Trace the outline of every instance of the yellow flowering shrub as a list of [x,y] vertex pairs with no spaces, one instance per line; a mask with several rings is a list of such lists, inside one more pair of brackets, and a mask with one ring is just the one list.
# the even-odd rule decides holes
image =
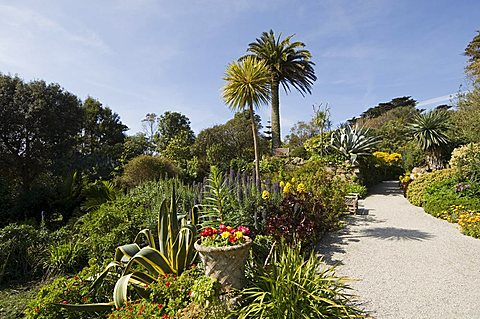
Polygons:
[[467,211],[459,215],[458,222],[462,232],[466,235],[471,236],[476,238],[480,238],[480,213],[478,212],[471,211]]
[[451,223],[456,223],[458,220],[460,215],[464,213],[465,211],[465,206],[461,205],[452,205],[449,210],[442,212],[438,217],[442,219],[446,220]]
[[480,143],[471,143],[466,145],[459,147],[453,150],[449,164],[454,169],[461,179],[464,179],[480,181]]
[[391,165],[398,164],[401,162],[402,158],[401,154],[397,153],[392,153],[377,151],[372,154],[372,155],[381,161],[388,165]]

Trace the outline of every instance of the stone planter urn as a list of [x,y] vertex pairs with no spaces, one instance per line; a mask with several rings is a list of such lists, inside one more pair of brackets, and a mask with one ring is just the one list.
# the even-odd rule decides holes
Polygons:
[[228,291],[232,289],[242,289],[245,285],[246,281],[245,276],[245,265],[249,250],[252,244],[252,241],[249,237],[245,236],[246,242],[240,245],[220,247],[202,246],[199,241],[195,242],[194,247],[199,253],[202,261],[205,267],[205,275],[213,279],[215,279],[222,285],[224,290]]

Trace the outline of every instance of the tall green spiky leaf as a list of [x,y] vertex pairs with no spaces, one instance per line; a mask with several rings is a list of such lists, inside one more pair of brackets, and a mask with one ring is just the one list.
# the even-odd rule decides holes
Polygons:
[[371,154],[380,140],[378,137],[370,136],[369,134],[369,130],[363,127],[360,127],[347,125],[338,129],[332,133],[330,147],[341,154],[353,164],[356,164],[358,157]]
[[168,257],[168,241],[169,221],[168,212],[166,200],[163,200],[160,206],[158,218],[157,229],[159,244],[159,249],[161,253]]
[[[165,198],[161,203],[158,215],[157,233],[158,237],[158,248],[151,231],[147,229],[141,230],[136,237],[133,243],[117,247],[113,262],[109,263],[106,268],[98,277],[92,286],[92,290],[109,278],[108,274],[117,279],[114,291],[114,303],[118,308],[128,300],[128,287],[132,286],[140,297],[147,298],[149,294],[144,288],[144,284],[149,284],[157,280],[159,276],[169,273],[179,275],[195,261],[196,253],[193,246],[197,235],[196,223],[198,219],[198,209],[194,208],[189,219],[187,214],[183,214],[180,223],[178,216],[178,209],[175,189],[173,184],[172,196],[169,203]],[[96,309],[94,305],[82,306],[77,309]],[[148,244],[142,248],[138,245]],[[99,304],[99,308],[106,305]]]
[[126,274],[130,271],[135,264],[141,265],[143,267],[148,270],[149,273],[153,275],[153,277],[157,277],[166,273],[176,273],[172,262],[165,256],[157,250],[148,246],[143,248],[129,260],[128,264],[127,264],[123,273]]
[[417,114],[414,118],[413,122],[409,127],[410,131],[420,147],[424,150],[428,166],[432,169],[438,169],[443,168],[443,163],[441,157],[441,149],[449,143],[449,139],[446,133],[448,129],[449,114],[447,111],[439,110],[433,110],[428,112]]

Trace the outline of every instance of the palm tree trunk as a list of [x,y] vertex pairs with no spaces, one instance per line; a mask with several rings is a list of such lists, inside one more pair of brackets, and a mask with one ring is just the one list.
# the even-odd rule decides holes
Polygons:
[[257,130],[256,123],[254,115],[253,105],[250,103],[249,107],[250,117],[252,124],[252,130],[254,146],[255,158],[255,182],[257,186],[257,189],[260,185],[259,166],[259,153],[257,141]]
[[280,119],[279,102],[279,81],[275,79],[271,79],[271,92],[272,98],[271,113],[272,147],[272,151],[277,148],[281,145]]

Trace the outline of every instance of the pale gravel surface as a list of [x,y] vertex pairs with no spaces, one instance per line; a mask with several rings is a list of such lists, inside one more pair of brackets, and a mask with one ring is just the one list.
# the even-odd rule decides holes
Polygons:
[[359,203],[369,215],[357,215],[348,217],[349,225],[342,231],[325,235],[319,245],[319,252],[324,255],[324,260],[330,264],[338,264],[337,273],[349,277],[359,279],[351,284],[362,301],[362,307],[375,318],[415,319],[428,318],[451,318],[480,319],[480,240],[462,235],[455,225],[428,215],[420,208],[412,205],[401,195],[396,182],[384,182],[375,188],[370,196]]

